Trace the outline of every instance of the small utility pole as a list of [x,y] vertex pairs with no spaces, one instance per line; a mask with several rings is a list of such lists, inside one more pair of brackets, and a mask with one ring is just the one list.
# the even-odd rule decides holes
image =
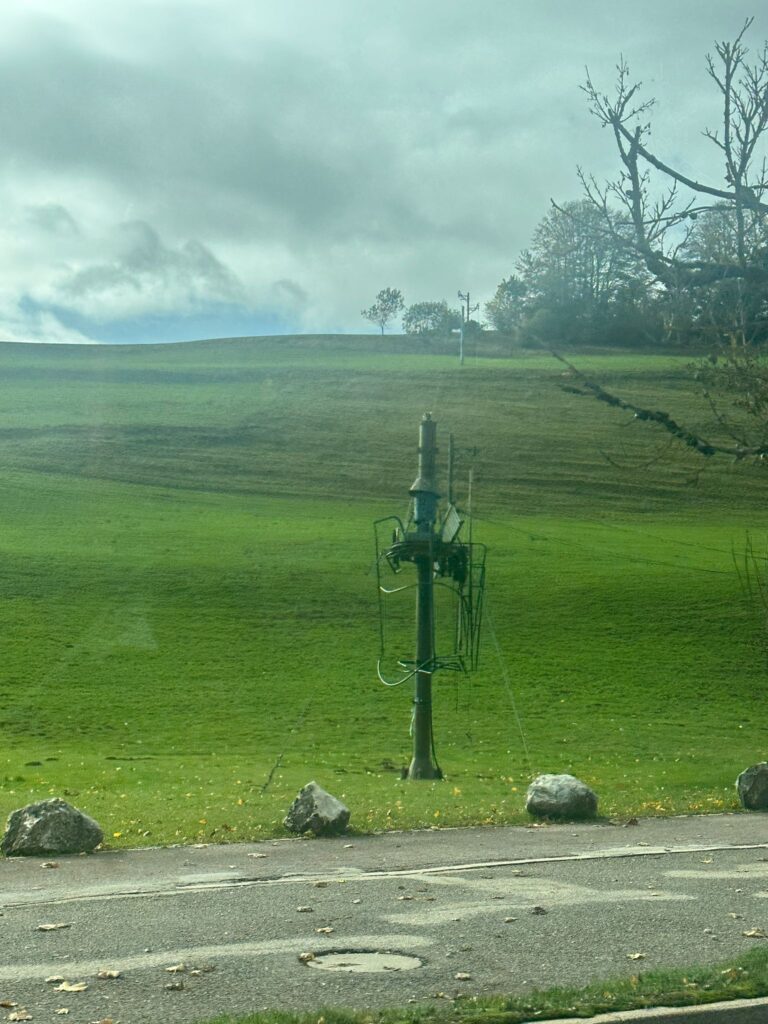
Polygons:
[[470,321],[471,314],[479,309],[479,303],[471,306],[470,292],[462,293],[459,289],[458,296],[462,303],[462,320],[461,327],[459,331],[460,339],[460,352],[459,357],[460,365],[464,365],[464,333],[465,327]]
[[432,675],[435,660],[434,639],[434,549],[438,494],[435,481],[436,435],[436,424],[426,412],[420,424],[418,458],[418,475],[409,492],[414,500],[413,518],[416,525],[415,535],[410,542],[412,548],[411,557],[417,568],[416,661],[413,726],[413,755],[408,772],[408,779],[434,779],[442,777],[432,758]]
[[464,305],[462,305],[462,321],[465,323],[469,322],[472,313],[479,310],[479,303],[472,306],[470,298],[470,292],[464,293],[458,290],[458,296]]

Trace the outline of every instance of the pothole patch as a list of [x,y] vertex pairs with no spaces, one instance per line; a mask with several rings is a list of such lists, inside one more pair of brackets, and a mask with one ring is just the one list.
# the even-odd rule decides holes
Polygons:
[[308,967],[342,973],[379,973],[411,970],[423,966],[423,961],[415,956],[385,951],[333,951],[317,954],[310,960],[305,961]]

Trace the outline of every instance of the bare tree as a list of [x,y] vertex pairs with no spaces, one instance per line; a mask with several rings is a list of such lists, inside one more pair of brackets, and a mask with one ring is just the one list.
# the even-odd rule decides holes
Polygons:
[[[612,394],[569,363],[570,376],[564,386],[571,392],[590,396],[631,414],[635,419],[654,424],[683,444],[704,456],[725,455],[737,458],[768,458],[768,362],[757,342],[766,339],[768,320],[768,42],[764,44],[751,63],[744,39],[754,19],[747,20],[733,41],[716,43],[714,56],[707,55],[706,71],[720,94],[722,117],[720,127],[702,132],[719,152],[726,188],[687,176],[660,158],[651,146],[649,114],[655,101],[640,99],[641,82],[632,82],[625,60],[619,62],[613,97],[599,91],[588,73],[584,89],[591,113],[613,133],[621,166],[616,179],[602,184],[579,168],[587,200],[601,213],[608,230],[613,230],[617,241],[635,248],[667,300],[672,330],[675,318],[709,325],[708,338],[717,344],[711,356],[691,368],[708,407],[712,438],[686,427],[665,411],[642,406]],[[630,236],[615,230],[616,218],[611,204],[620,203],[633,229]]]
[[[618,177],[602,185],[580,168],[579,173],[588,200],[602,212],[608,225],[613,222],[608,203],[618,201],[625,209],[634,230],[632,243],[657,281],[671,291],[700,288],[728,279],[739,279],[755,284],[768,284],[768,251],[764,243],[767,212],[768,168],[765,156],[768,124],[768,42],[750,64],[744,38],[754,19],[748,19],[734,41],[716,43],[715,56],[707,55],[707,74],[719,91],[722,104],[722,122],[717,130],[706,128],[703,133],[719,151],[727,188],[687,176],[660,158],[651,147],[651,126],[648,117],[656,101],[640,99],[641,82],[631,82],[628,64],[623,59],[619,62],[613,97],[599,91],[588,72],[583,88],[592,114],[613,133],[621,165]],[[702,259],[686,249],[697,216],[723,205],[732,213],[734,232],[733,252]],[[664,185],[660,191],[657,186],[658,176]]]

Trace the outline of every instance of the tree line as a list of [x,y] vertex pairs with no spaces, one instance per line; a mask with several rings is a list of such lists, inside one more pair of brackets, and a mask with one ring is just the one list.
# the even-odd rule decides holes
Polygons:
[[719,127],[702,129],[719,155],[723,180],[699,180],[674,168],[652,149],[650,116],[655,100],[640,98],[640,82],[633,82],[623,59],[618,65],[612,93],[601,92],[589,74],[582,88],[592,116],[615,137],[618,172],[612,180],[600,182],[580,167],[581,198],[551,205],[533,233],[529,247],[520,254],[484,309],[484,324],[472,322],[445,302],[420,302],[406,308],[399,289],[385,288],[363,316],[384,331],[402,313],[402,330],[409,334],[445,334],[458,327],[489,327],[519,344],[624,346],[635,347],[669,343],[744,349],[768,342],[768,45],[764,44],[751,60],[745,39],[753,20],[749,18],[733,41],[720,42],[706,59],[706,73],[714,86],[721,110]]
[[484,323],[462,320],[462,310],[450,308],[445,300],[419,302],[406,307],[400,289],[384,288],[362,316],[379,327],[382,334],[400,317],[404,334],[442,336],[463,325],[471,331],[490,327],[518,344],[625,346],[635,348],[664,343],[700,345],[741,339],[753,344],[768,341],[768,278],[760,274],[732,274],[742,259],[748,267],[768,269],[768,219],[752,210],[741,227],[736,209],[724,201],[688,215],[686,228],[675,241],[675,261],[697,268],[720,266],[721,270],[696,286],[675,276],[665,283],[651,271],[635,245],[631,220],[621,211],[610,206],[599,208],[586,197],[552,206],[535,230],[529,247],[521,253],[511,274],[499,283],[492,299],[484,305]]

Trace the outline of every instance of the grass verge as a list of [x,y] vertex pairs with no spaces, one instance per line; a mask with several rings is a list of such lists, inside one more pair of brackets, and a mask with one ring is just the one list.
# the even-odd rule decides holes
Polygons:
[[[281,821],[298,788],[312,777],[348,802],[358,831],[526,821],[523,793],[533,773],[571,771],[595,788],[608,817],[733,810],[737,772],[765,757],[765,630],[740,587],[734,564],[749,529],[760,530],[768,497],[765,468],[714,463],[699,477],[702,461],[671,449],[653,462],[657,434],[559,388],[562,366],[543,353],[511,359],[470,359],[463,369],[449,356],[380,349],[378,339],[250,339],[172,346],[97,347],[0,345],[0,735],[0,815],[49,795],[63,796],[100,821],[112,846],[258,839],[283,834]],[[460,482],[474,459],[476,538],[489,544],[489,625],[480,670],[470,681],[445,672],[435,678],[434,735],[445,782],[403,785],[398,770],[410,759],[411,688],[387,690],[375,679],[378,640],[370,521],[405,509],[415,468],[417,423],[425,408],[434,411],[444,452],[449,428],[456,433]],[[679,420],[699,424],[679,359],[626,354],[572,357],[623,395],[670,410]],[[413,654],[413,604],[410,590],[388,606],[387,666]]]
[[676,1007],[703,1005],[720,1001],[768,996],[768,949],[756,949],[740,957],[712,966],[694,967],[684,970],[654,970],[623,978],[594,983],[582,988],[557,988],[529,993],[524,996],[458,997],[445,1006],[417,1006],[376,1011],[355,1011],[327,1008],[309,1013],[294,1014],[275,1011],[260,1012],[240,1017],[220,1016],[207,1024],[320,1024],[418,1024],[523,1024],[533,1021],[579,1017],[586,1018],[605,1013],[665,1006]]

